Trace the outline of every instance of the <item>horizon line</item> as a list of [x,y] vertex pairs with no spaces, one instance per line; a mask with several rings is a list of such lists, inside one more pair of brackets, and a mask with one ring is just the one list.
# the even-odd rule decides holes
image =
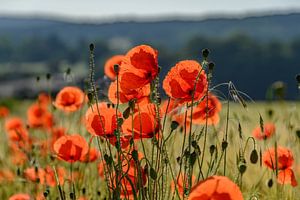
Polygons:
[[147,16],[131,15],[111,17],[73,17],[67,16],[48,13],[24,14],[8,13],[0,14],[0,18],[23,19],[36,19],[53,21],[60,22],[79,24],[97,24],[120,23],[133,22],[140,23],[144,22],[149,23],[172,21],[201,21],[219,19],[243,19],[259,17],[278,16],[285,16],[289,15],[300,14],[300,9],[291,9],[287,10],[271,10],[259,11],[236,13],[216,13],[193,15],[171,14],[166,15],[152,16]]

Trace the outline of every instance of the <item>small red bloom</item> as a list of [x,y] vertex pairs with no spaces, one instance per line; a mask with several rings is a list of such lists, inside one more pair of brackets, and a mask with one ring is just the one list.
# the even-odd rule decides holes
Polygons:
[[53,115],[48,111],[46,107],[41,104],[34,104],[30,106],[27,112],[27,117],[29,126],[35,128],[50,128],[53,126],[54,122]]
[[10,112],[8,108],[4,106],[0,106],[0,119],[3,118],[7,117],[8,116]]
[[75,135],[66,135],[61,137],[54,143],[54,147],[53,147],[55,152],[58,156],[60,158],[68,162],[74,162],[80,160],[80,158],[86,154],[87,154],[88,150],[88,145],[85,139],[81,136],[77,134],[73,134]]
[[128,136],[132,136],[133,135],[135,139],[144,138],[151,138],[158,132],[159,128],[159,123],[156,118],[156,113],[155,111],[156,109],[154,104],[147,104],[140,106],[133,115],[133,120],[131,116],[124,121],[123,126],[123,130],[124,134]]
[[80,88],[71,86],[67,86],[69,87],[65,87],[57,94],[56,99],[54,103],[55,107],[66,112],[72,112],[76,111],[81,108],[84,102],[85,98],[85,96],[83,92]]
[[259,140],[267,139],[268,138],[272,137],[272,136],[275,132],[276,131],[275,124],[271,123],[265,123],[263,127],[263,133],[260,126],[258,126],[254,129],[252,133],[253,137],[254,137]]
[[111,80],[115,80],[116,78],[116,74],[114,68],[115,65],[119,65],[120,66],[122,61],[125,56],[123,55],[117,55],[113,56],[107,60],[104,67],[104,71],[105,75],[111,79]]
[[98,159],[100,154],[99,155],[99,151],[95,148],[89,148],[89,150],[87,154],[83,155],[80,159],[81,162],[92,162]]

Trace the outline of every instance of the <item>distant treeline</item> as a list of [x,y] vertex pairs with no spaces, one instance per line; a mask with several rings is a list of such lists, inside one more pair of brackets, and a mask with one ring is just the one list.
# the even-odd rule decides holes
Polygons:
[[[158,44],[154,41],[147,42],[159,50],[159,63],[162,67],[162,77],[166,74],[170,67],[178,61],[182,59],[201,59],[201,49],[208,48],[211,50],[210,59],[216,63],[214,79],[214,84],[231,81],[233,81],[238,88],[256,99],[264,99],[267,88],[274,82],[280,80],[285,82],[288,86],[287,93],[287,97],[291,99],[297,98],[297,91],[295,79],[295,75],[300,72],[300,38],[288,41],[277,41],[279,40],[261,42],[246,35],[238,34],[227,38],[203,37],[200,36],[192,38],[181,48],[177,49],[173,49],[167,46]],[[60,61],[66,61],[71,64],[88,61],[88,46],[90,41],[80,40],[75,44],[70,45],[65,41],[54,35],[46,37],[35,37],[26,39],[19,43],[16,43],[4,37],[0,39],[0,63],[17,62],[15,63],[30,62],[45,62],[49,68],[49,72],[55,72],[57,65]],[[100,39],[93,42],[96,44],[96,60],[100,65],[104,63],[105,59],[112,55],[126,52],[113,52],[106,41]]]

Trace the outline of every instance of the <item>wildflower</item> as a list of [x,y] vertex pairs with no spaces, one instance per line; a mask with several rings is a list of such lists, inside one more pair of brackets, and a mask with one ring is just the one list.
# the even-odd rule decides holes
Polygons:
[[[218,123],[219,121],[219,112],[221,111],[221,107],[222,107],[220,102],[217,98],[217,97],[210,93],[209,92],[208,99],[204,98],[198,105],[193,108],[193,115],[192,113],[193,121],[191,121],[195,124],[205,124],[207,119],[208,126],[209,125],[214,125]],[[189,117],[186,119],[190,121],[190,117]]]
[[259,140],[267,139],[271,137],[275,132],[276,131],[275,124],[274,124],[270,122],[271,123],[265,123],[263,127],[263,133],[260,126],[257,126],[252,132],[253,137],[254,137]]
[[0,106],[0,120],[2,118],[6,118],[9,114],[10,112],[8,108],[4,106]]
[[47,109],[46,107],[39,104],[34,104],[30,106],[27,112],[27,117],[29,126],[35,128],[40,128],[38,127],[45,128],[50,128],[54,125],[54,121],[53,116]]
[[9,200],[30,200],[31,198],[28,194],[20,193],[19,194],[11,195],[13,196],[9,197]]
[[79,160],[80,160],[80,158],[88,152],[88,145],[84,138],[81,136],[77,134],[73,134],[75,135],[66,135],[61,137],[54,143],[54,147],[53,148],[58,157],[68,162],[75,162]]
[[211,199],[218,200],[243,200],[243,197],[241,192],[238,186],[228,178],[224,176],[212,176],[200,182],[192,188],[191,192],[189,195],[189,200],[207,200]]
[[195,101],[199,100],[204,96],[207,89],[207,78],[205,73],[201,66],[197,61],[191,60],[185,60],[179,62],[173,67],[171,69],[168,73],[163,82],[163,88],[168,96],[172,98],[180,101],[180,103],[190,102],[193,96]]
[[156,50],[151,47],[147,45],[141,45],[135,47],[128,51],[121,64],[120,69],[120,86],[122,90],[126,93],[130,92],[130,90],[135,90],[141,88],[150,83],[154,80],[158,73],[158,57],[157,59],[158,54],[157,50]]
[[[119,97],[119,103],[126,103],[130,101],[131,100],[135,99],[138,101],[142,100],[144,98],[149,96],[150,94],[150,84],[148,84],[140,88],[131,90],[126,93],[120,89],[122,88],[120,86],[118,89],[119,89],[118,93]],[[117,83],[116,81],[115,81],[110,84],[108,92],[108,97],[111,102],[115,104],[117,104]]]
[[[291,168],[294,162],[293,154],[292,153],[289,149],[282,147],[278,146],[280,147],[277,147],[277,168],[279,171],[278,175],[278,179],[277,179],[280,184],[288,184],[288,183],[295,187],[297,184],[293,170]],[[273,170],[276,170],[275,148],[270,148],[265,151],[263,155],[263,163],[269,168]]]
[[40,104],[42,106],[48,106],[50,104],[51,100],[51,98],[49,94],[42,92],[44,93],[40,93],[38,96],[38,104]]
[[147,104],[140,106],[137,110],[133,115],[133,117],[130,117],[125,120],[123,124],[123,131],[125,135],[132,136],[133,134],[134,139],[145,138],[151,138],[158,132],[159,128],[159,122],[157,121],[155,109],[156,109],[154,104]]
[[104,72],[107,77],[109,77],[112,81],[116,79],[116,73],[114,69],[114,66],[117,65],[121,65],[121,63],[123,59],[126,56],[122,55],[117,55],[113,56],[106,61],[104,68]]
[[67,86],[69,87],[64,87],[57,95],[54,103],[55,107],[63,111],[68,112],[72,112],[76,111],[81,108],[84,102],[85,96],[83,92],[80,88],[71,86]]
[[111,138],[109,137],[114,137],[114,132],[117,128],[117,117],[121,119],[122,116],[120,112],[117,112],[118,116],[116,116],[116,111],[113,107],[108,107],[108,103],[100,103],[92,105],[87,111],[85,115],[86,119],[85,124],[87,129],[90,134],[95,135],[106,137]]

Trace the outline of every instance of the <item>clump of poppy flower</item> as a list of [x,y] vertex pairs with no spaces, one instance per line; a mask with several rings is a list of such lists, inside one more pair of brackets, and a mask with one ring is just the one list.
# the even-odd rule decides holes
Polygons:
[[71,86],[67,86],[60,90],[56,97],[54,104],[55,107],[65,112],[74,112],[80,109],[83,105],[85,98],[84,92],[79,88],[77,87]]

